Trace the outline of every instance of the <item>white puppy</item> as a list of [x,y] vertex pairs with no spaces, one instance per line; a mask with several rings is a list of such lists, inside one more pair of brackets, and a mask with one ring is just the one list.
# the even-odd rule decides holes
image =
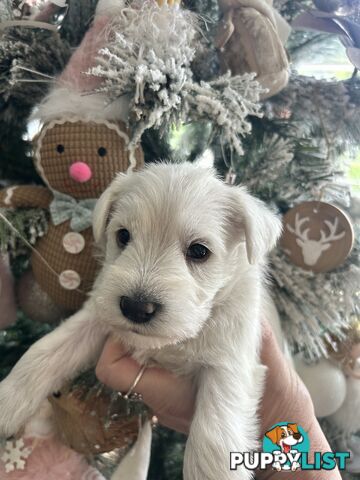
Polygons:
[[9,435],[15,433],[48,395],[81,370],[96,363],[106,337],[110,334],[121,340],[139,361],[153,361],[179,374],[191,376],[197,385],[197,405],[186,447],[184,466],[184,480],[213,480],[248,479],[253,475],[246,470],[230,471],[229,459],[231,451],[246,452],[256,449],[258,433],[257,410],[263,387],[265,368],[259,362],[260,320],[265,310],[266,296],[264,281],[265,254],[273,247],[281,231],[281,222],[263,203],[249,195],[244,188],[229,186],[216,178],[213,171],[188,164],[177,165],[157,164],[136,173],[118,176],[98,201],[94,215],[94,236],[103,253],[103,266],[89,299],[81,310],[30,348],[11,373],[0,385],[0,434]]

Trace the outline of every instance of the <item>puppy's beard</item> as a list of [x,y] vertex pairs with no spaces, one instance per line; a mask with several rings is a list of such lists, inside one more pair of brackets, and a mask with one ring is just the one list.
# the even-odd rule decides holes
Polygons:
[[175,337],[164,337],[157,335],[152,335],[143,333],[130,328],[131,329],[118,329],[114,334],[115,339],[119,340],[127,346],[132,348],[139,349],[159,349],[168,345],[178,344],[181,340]]
[[[165,319],[154,319],[153,322],[147,325],[137,325],[127,321],[125,318],[121,318],[118,325],[112,324],[112,328],[115,336],[131,347],[142,349],[159,349],[166,346],[178,344],[197,336],[202,329],[210,313],[210,309],[203,307],[193,310],[192,314],[184,315],[185,320],[194,319],[190,323],[191,329],[184,320],[174,314],[173,316],[169,315],[170,321]],[[178,329],[169,328],[171,322],[183,326]]]

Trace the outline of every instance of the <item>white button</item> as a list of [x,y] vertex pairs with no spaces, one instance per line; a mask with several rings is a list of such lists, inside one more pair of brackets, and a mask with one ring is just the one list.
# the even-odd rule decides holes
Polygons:
[[81,278],[79,274],[76,271],[72,270],[65,270],[60,274],[59,279],[60,284],[64,289],[69,290],[74,290],[78,288],[81,282]]
[[81,252],[84,248],[85,246],[85,240],[83,236],[79,233],[75,232],[70,232],[65,235],[64,235],[62,243],[65,250],[67,252],[71,254],[77,254]]

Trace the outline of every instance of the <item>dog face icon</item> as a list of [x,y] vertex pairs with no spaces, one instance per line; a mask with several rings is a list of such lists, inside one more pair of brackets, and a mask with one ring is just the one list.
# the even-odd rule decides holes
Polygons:
[[[267,432],[266,432],[265,436],[271,440],[271,442],[279,446],[282,454],[296,454],[298,451],[293,449],[294,446],[305,441],[302,435],[298,429],[298,425],[293,423],[288,423],[287,425],[277,426]],[[280,463],[280,461],[275,461],[272,468],[278,471],[285,470],[290,470],[295,471],[301,467],[298,461],[290,461],[285,463]]]
[[280,446],[282,453],[289,453],[293,446],[303,441],[303,437],[298,430],[298,424],[289,424],[282,426],[277,426],[272,429],[266,433],[266,437],[267,437],[274,443]]

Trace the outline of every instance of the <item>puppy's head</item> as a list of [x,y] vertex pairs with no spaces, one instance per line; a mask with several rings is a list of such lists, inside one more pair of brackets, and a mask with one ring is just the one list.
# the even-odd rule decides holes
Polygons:
[[243,188],[227,186],[215,176],[213,171],[188,164],[179,165],[155,164],[139,172],[118,176],[98,201],[94,214],[94,237],[104,254],[103,268],[92,292],[104,320],[128,344],[141,348],[156,348],[167,344],[180,342],[197,335],[208,318],[217,293],[232,281],[233,274],[240,269],[249,270],[249,263],[261,262],[266,252],[272,248],[281,230],[280,221],[259,201],[249,195]]

